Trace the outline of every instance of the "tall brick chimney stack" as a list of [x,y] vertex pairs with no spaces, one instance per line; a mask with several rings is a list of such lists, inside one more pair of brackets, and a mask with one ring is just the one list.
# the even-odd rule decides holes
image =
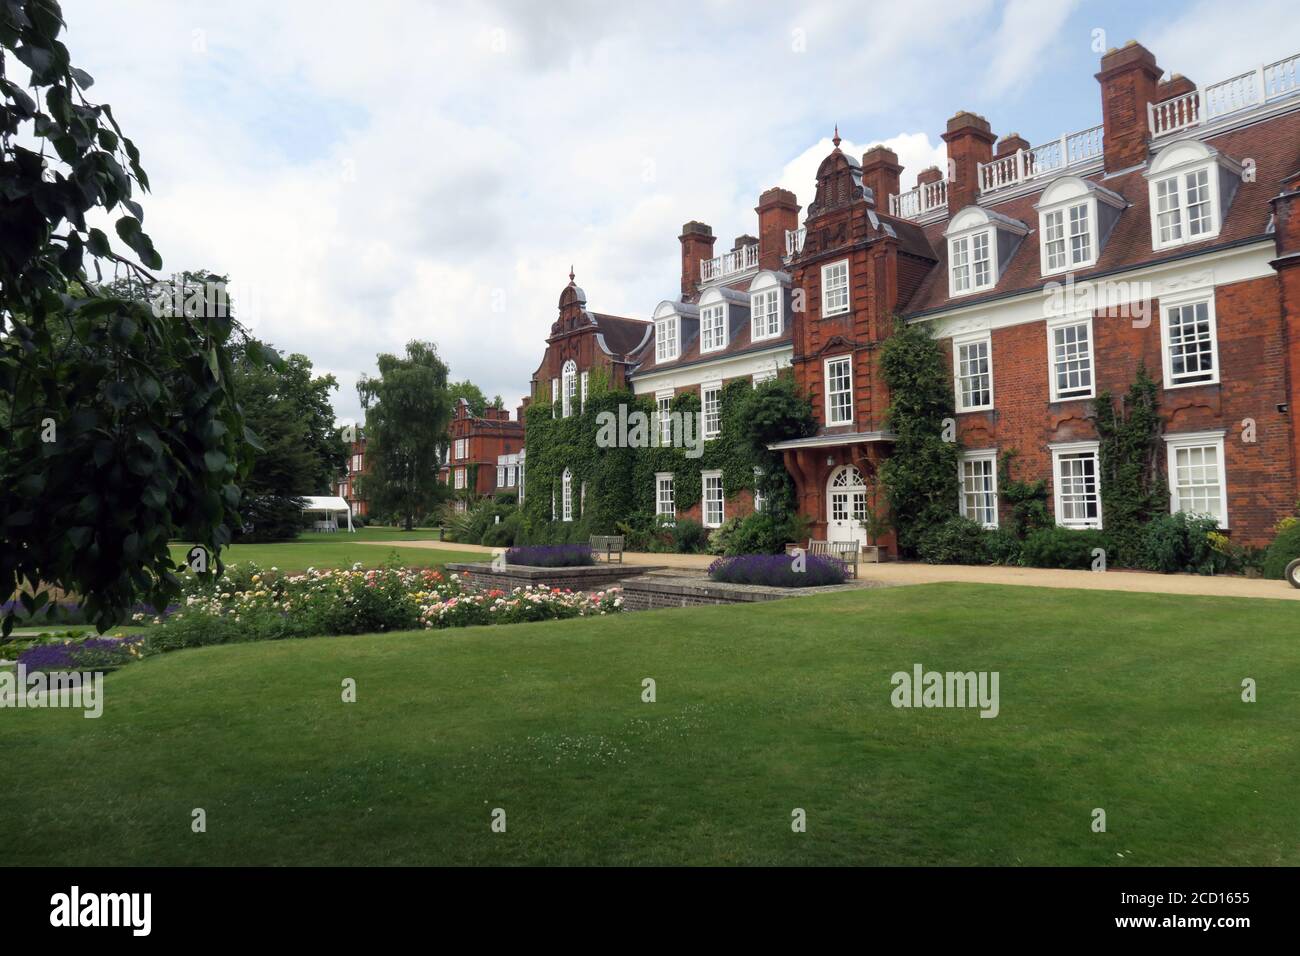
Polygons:
[[777,270],[782,268],[785,251],[785,235],[787,230],[798,229],[798,218],[801,208],[793,192],[779,187],[773,187],[763,192],[755,210],[759,217],[760,269]]
[[1095,75],[1101,86],[1104,130],[1104,168],[1108,173],[1138,166],[1147,160],[1150,135],[1148,105],[1159,100],[1159,81],[1162,73],[1152,53],[1136,41],[1130,40],[1122,48],[1109,50],[1101,59],[1101,70]]
[[947,192],[947,206],[950,214],[955,214],[964,208],[975,203],[979,194],[977,171],[978,164],[990,162],[993,158],[992,147],[996,139],[987,120],[983,117],[966,111],[961,111],[951,118],[942,137],[946,144],[949,162],[949,182]]
[[682,266],[681,292],[684,301],[692,301],[696,294],[700,278],[700,259],[713,259],[715,238],[709,225],[696,221],[691,221],[684,224],[679,239],[681,243]]
[[862,158],[862,183],[873,191],[876,209],[887,213],[890,209],[889,197],[900,194],[900,175],[903,168],[899,163],[895,152],[882,145],[877,145],[865,152]]

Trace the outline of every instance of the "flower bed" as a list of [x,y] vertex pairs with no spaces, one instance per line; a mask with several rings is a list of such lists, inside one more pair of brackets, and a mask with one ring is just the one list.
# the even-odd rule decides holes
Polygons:
[[145,653],[143,636],[83,637],[74,631],[64,634],[44,635],[27,645],[18,657],[18,663],[30,671],[46,671],[109,670],[138,659]]
[[737,584],[746,584],[793,588],[825,586],[843,584],[848,576],[844,563],[835,558],[803,554],[797,557],[786,555],[751,554],[719,558],[708,567],[708,575],[714,581]]
[[593,565],[596,561],[588,544],[561,544],[559,545],[525,545],[508,549],[505,556],[506,564],[537,567],[569,567]]
[[525,588],[468,593],[455,574],[448,576],[435,569],[388,567],[363,571],[359,564],[350,569],[315,570],[284,576],[249,566],[229,568],[216,587],[188,578],[186,605],[149,630],[147,646],[152,651],[244,641],[366,633],[559,619],[613,613],[623,609],[617,588],[589,594],[550,588]]

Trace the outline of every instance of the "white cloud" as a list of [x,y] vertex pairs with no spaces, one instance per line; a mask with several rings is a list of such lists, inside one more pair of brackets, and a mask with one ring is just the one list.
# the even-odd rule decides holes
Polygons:
[[1078,0],[1010,0],[1005,5],[1001,22],[989,45],[991,55],[985,85],[987,95],[1000,97],[1018,88],[1024,88],[1050,65],[1044,52],[1056,39],[1066,21],[1077,5]]

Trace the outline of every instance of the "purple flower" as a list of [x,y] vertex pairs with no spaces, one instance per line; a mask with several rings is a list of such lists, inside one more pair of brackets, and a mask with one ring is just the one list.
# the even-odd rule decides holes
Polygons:
[[506,553],[506,564],[542,567],[562,567],[590,565],[595,563],[589,544],[560,544],[558,545],[527,545],[510,548]]
[[719,558],[709,566],[708,573],[711,579],[719,582],[787,587],[809,587],[841,584],[847,579],[847,570],[843,562],[833,557],[804,554],[800,560],[788,554],[751,554]]

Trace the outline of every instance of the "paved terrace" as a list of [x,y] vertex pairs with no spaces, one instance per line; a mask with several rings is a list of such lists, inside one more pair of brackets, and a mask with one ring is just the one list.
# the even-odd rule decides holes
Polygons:
[[[1300,601],[1300,589],[1290,587],[1285,582],[1232,576],[1166,575],[1144,572],[1120,571],[1097,572],[994,566],[933,565],[908,562],[887,562],[880,564],[862,564],[859,568],[860,578],[889,586],[897,586],[943,582],[956,582],[1043,587],[1225,597],[1265,598]],[[623,559],[629,564],[652,564],[674,569],[696,570],[701,574],[716,557],[709,555],[626,552]],[[358,542],[383,547],[419,548],[492,554],[494,549],[483,546],[431,540],[391,542]]]

